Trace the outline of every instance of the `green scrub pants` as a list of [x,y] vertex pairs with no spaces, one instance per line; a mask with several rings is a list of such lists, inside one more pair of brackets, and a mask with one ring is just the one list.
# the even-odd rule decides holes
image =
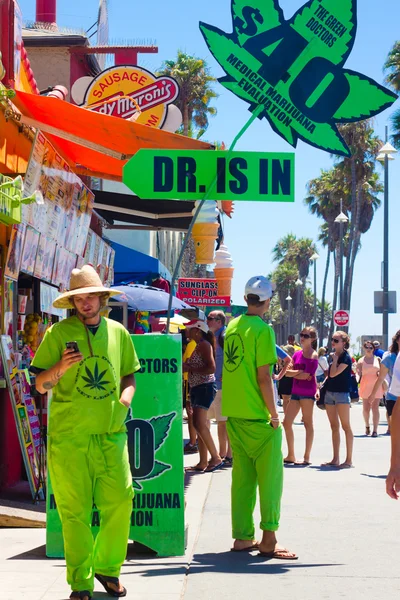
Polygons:
[[233,462],[231,496],[232,526],[232,538],[243,540],[255,540],[255,530],[253,516],[256,500],[257,484],[259,489],[261,519],[260,526],[261,530],[274,531],[279,529],[280,510],[283,482],[282,428],[273,429],[267,421],[240,419],[228,417],[227,428],[233,454]]
[[[94,574],[119,577],[121,568],[126,556],[130,525],[133,493],[127,446],[127,436],[125,432],[119,433],[80,436],[65,438],[49,438],[49,469],[56,502],[62,524],[67,572],[67,580],[73,591],[87,590],[92,593],[94,588]],[[91,518],[93,501],[99,512],[101,526],[95,541],[91,529]]]

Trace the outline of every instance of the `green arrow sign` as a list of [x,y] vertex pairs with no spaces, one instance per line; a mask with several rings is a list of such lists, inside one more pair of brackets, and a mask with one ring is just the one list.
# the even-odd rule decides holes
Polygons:
[[278,0],[232,0],[233,34],[228,34],[212,26],[201,23],[200,27],[210,51],[228,75],[218,81],[226,88],[250,104],[252,113],[259,106],[265,107],[260,118],[266,118],[277,133],[295,148],[299,138],[312,145],[332,153],[349,156],[350,152],[336,127],[336,123],[346,123],[372,117],[391,105],[397,96],[369,78],[359,73],[343,68],[354,44],[357,21],[356,14],[357,0],[309,0],[289,20],[285,19]]
[[125,165],[123,173],[123,182],[141,198],[154,199],[201,200],[210,189],[207,199],[214,200],[294,202],[294,153],[271,153],[211,151],[157,150],[142,149]]

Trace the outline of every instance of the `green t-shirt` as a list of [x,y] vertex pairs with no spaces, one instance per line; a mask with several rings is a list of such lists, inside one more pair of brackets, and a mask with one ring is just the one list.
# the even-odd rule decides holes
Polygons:
[[242,315],[229,323],[226,331],[224,349],[224,365],[222,383],[222,412],[223,416],[245,419],[269,419],[270,415],[262,396],[257,380],[257,368],[262,366],[269,365],[273,366],[277,361],[275,342],[275,335],[273,329],[257,316]]
[[71,317],[52,326],[46,333],[35,355],[32,366],[46,370],[54,366],[61,358],[67,342],[76,341],[83,358],[81,362],[74,365],[67,371],[53,389],[49,419],[49,436],[86,434],[91,435],[123,431],[128,410],[119,402],[120,394],[120,379],[139,370],[140,364],[130,334],[121,324],[113,320],[102,318],[99,327],[94,336],[77,317]]

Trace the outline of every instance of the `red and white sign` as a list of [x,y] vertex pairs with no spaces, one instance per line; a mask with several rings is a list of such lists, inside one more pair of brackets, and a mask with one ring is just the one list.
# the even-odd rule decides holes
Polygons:
[[179,278],[178,283],[178,287],[177,296],[182,300],[189,304],[202,306],[229,307],[231,304],[231,298],[228,296],[218,296],[218,287],[216,279]]
[[339,310],[334,312],[334,321],[335,325],[339,327],[348,326],[350,318],[350,314],[349,311],[345,310]]

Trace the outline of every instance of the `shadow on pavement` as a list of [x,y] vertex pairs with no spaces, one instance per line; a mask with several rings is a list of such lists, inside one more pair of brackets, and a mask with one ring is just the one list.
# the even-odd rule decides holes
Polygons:
[[[9,557],[7,560],[47,560],[46,551],[46,544],[41,546],[37,547],[17,555]],[[57,558],[53,560],[58,560]]]
[[215,553],[195,554],[191,564],[185,567],[178,565],[163,566],[159,569],[153,564],[151,569],[136,570],[131,573],[124,573],[124,575],[133,574],[137,574],[146,577],[156,577],[168,575],[172,576],[181,574],[185,571],[187,575],[193,575],[207,573],[232,573],[255,574],[275,574],[280,575],[291,570],[343,566],[339,563],[303,563],[296,561],[279,561],[258,556],[257,553],[242,554],[229,552]]
[[360,475],[365,476],[371,478],[382,479],[386,479],[387,475],[376,475],[364,473],[360,473]]

